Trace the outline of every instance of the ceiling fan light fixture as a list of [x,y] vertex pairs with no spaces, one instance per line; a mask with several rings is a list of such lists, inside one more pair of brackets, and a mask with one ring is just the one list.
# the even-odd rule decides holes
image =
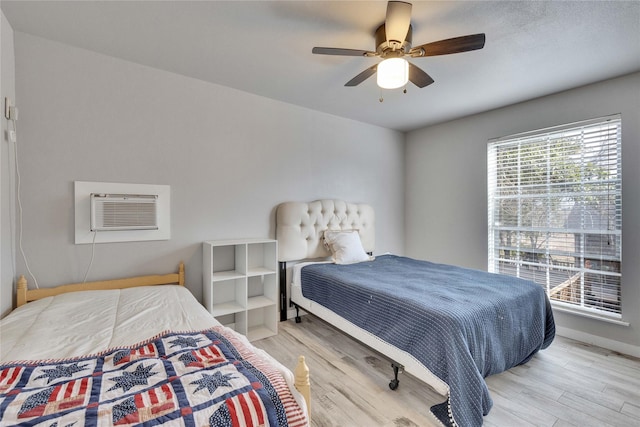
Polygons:
[[404,58],[388,58],[379,63],[377,67],[377,83],[380,88],[387,89],[394,89],[402,87],[407,84],[409,77],[409,64]]
[[346,83],[346,87],[357,86],[377,73],[377,85],[383,89],[395,89],[405,87],[409,81],[420,89],[434,83],[433,78],[416,65],[405,60],[404,56],[413,58],[446,55],[476,50],[484,48],[486,38],[484,33],[473,34],[436,41],[412,47],[413,32],[411,22],[411,4],[404,0],[390,0],[387,5],[387,11],[384,23],[378,26],[374,34],[376,51],[325,47],[313,47],[312,54],[366,57],[379,57],[382,61],[362,71]]

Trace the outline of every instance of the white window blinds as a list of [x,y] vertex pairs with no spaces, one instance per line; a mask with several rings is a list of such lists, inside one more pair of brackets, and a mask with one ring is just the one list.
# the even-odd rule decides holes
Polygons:
[[496,139],[488,142],[488,181],[489,271],[511,275],[535,281],[543,286],[552,301],[567,308],[587,311],[593,314],[617,318],[621,317],[621,134],[621,118],[617,115],[569,125]]

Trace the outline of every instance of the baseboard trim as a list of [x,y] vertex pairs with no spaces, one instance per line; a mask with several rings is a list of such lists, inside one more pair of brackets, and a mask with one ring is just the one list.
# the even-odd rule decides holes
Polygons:
[[602,337],[563,327],[556,325],[556,331],[557,335],[611,350],[616,352],[635,357],[640,358],[640,346],[628,344]]

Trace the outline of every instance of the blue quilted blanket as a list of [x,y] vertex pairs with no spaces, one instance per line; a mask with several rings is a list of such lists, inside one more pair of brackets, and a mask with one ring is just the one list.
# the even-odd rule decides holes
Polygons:
[[0,425],[43,426],[130,426],[134,425],[209,426],[307,426],[305,412],[287,412],[284,406],[292,406],[292,394],[281,393],[289,390],[285,382],[271,381],[272,378],[282,378],[267,369],[259,369],[260,359],[255,363],[250,362],[241,341],[235,342],[216,331],[225,328],[215,328],[207,331],[183,333],[168,333],[136,346],[109,351],[101,355],[45,362],[11,363],[0,367]]
[[301,273],[303,296],[330,309],[347,320],[414,356],[428,369],[449,386],[448,400],[431,408],[432,413],[445,425],[480,426],[493,404],[484,378],[528,361],[536,352],[550,345],[555,335],[555,326],[549,301],[540,285],[512,277],[385,254],[372,261],[348,265],[318,264],[303,267]]

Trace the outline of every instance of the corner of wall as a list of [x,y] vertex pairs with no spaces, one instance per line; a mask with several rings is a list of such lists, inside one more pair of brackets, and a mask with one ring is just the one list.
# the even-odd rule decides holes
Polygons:
[[[10,159],[10,147],[6,137],[8,129],[8,122],[2,114],[2,136],[0,140],[0,260],[0,318],[12,311],[14,295],[13,290],[14,253],[12,232],[13,202],[12,172],[9,167],[10,162],[5,159]],[[15,55],[13,39],[13,29],[2,11],[0,11],[0,100],[3,106],[5,97],[15,100]]]

